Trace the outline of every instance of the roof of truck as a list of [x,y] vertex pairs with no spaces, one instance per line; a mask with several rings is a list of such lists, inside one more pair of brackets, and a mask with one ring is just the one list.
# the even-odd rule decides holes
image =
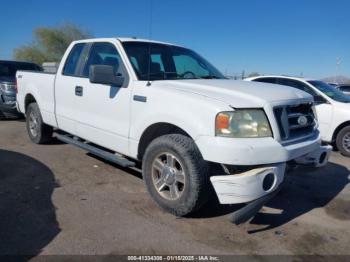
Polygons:
[[120,38],[116,38],[120,41],[123,42],[141,42],[156,43],[170,45],[175,45],[177,44],[170,43],[159,41],[146,39],[138,38],[131,38],[124,37]]
[[74,41],[75,42],[88,42],[105,41],[109,41],[117,39],[118,40],[121,42],[142,42],[153,43],[162,44],[176,46],[182,47],[179,45],[171,43],[163,42],[154,40],[144,39],[133,37],[116,37],[114,38],[99,38],[85,39]]

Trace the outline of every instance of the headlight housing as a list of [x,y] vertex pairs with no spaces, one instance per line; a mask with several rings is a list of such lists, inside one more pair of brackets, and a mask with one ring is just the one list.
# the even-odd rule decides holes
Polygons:
[[0,83],[0,90],[4,92],[15,92],[15,86],[12,84]]
[[231,112],[220,112],[216,117],[215,126],[215,130],[216,136],[228,137],[239,138],[247,138],[268,137],[272,137],[272,133],[271,128],[265,113],[262,109],[238,109]]

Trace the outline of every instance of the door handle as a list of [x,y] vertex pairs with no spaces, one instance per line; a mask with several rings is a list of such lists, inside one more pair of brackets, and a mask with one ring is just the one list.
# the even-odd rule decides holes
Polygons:
[[75,89],[75,95],[78,96],[83,96],[83,87],[81,86],[76,86]]

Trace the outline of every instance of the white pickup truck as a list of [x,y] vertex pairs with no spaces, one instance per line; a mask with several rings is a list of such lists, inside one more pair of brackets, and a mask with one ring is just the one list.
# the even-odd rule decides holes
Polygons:
[[59,139],[75,145],[123,166],[131,167],[142,162],[142,173],[148,191],[158,205],[177,216],[184,216],[196,211],[206,203],[214,188],[220,204],[250,203],[244,214],[260,205],[279,188],[284,179],[287,161],[323,167],[327,162],[331,147],[321,145],[317,120],[314,114],[313,99],[307,93],[288,87],[276,88],[269,84],[228,80],[214,67],[195,52],[180,46],[152,41],[127,38],[110,38],[76,41],[71,44],[63,57],[56,74],[19,71],[17,75],[18,95],[18,110],[26,115],[29,138],[35,143],[46,143],[52,136],[54,130],[62,130],[56,135]]

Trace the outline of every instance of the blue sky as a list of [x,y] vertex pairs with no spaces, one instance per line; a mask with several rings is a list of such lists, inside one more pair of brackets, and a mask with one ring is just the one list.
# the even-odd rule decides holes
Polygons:
[[[153,0],[152,39],[177,43],[196,50],[224,72],[230,74],[239,73],[244,69],[247,73],[255,71],[266,74],[278,74],[301,75],[318,78],[333,75],[337,72],[336,65],[337,56],[342,58],[338,73],[350,77],[350,0],[223,0],[210,1],[184,0]],[[133,36],[149,38],[151,0],[109,0],[97,1],[79,0],[41,1],[37,0],[27,1],[12,0],[1,2],[0,29],[0,59],[11,59],[14,48],[32,42],[32,32],[36,27],[61,25],[66,22],[73,23],[89,31],[96,37]]]

